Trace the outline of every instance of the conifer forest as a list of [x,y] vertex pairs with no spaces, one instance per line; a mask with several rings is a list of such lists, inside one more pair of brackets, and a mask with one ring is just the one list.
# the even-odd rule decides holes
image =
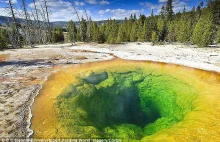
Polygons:
[[[86,17],[79,17],[78,13],[74,5],[72,5],[78,17],[78,21],[69,21],[68,26],[66,27],[53,27],[50,23],[50,19],[46,0],[44,0],[44,7],[40,10],[36,8],[32,13],[34,18],[30,18],[31,14],[27,12],[26,7],[25,0],[22,0],[24,19],[21,21],[17,20],[13,10],[14,10],[11,0],[9,0],[10,12],[12,21],[6,24],[6,28],[0,28],[0,44],[2,49],[7,48],[11,46],[15,48],[21,48],[25,46],[32,46],[36,44],[58,43],[69,42],[73,43],[78,42],[92,42],[114,44],[126,42],[151,42],[154,44],[159,44],[175,42],[179,42],[187,44],[194,44],[200,47],[203,47],[212,44],[216,44],[220,42],[220,0],[207,0],[205,5],[202,1],[198,6],[194,6],[190,11],[186,11],[186,7],[181,11],[177,13],[172,12],[174,8],[172,0],[168,0],[166,4],[163,5],[158,15],[155,14],[153,9],[150,16],[131,14],[130,17],[126,17],[120,21],[113,19],[109,19],[105,22],[99,24],[86,14]],[[74,24],[79,21],[79,24]],[[66,36],[63,35],[66,31]]]

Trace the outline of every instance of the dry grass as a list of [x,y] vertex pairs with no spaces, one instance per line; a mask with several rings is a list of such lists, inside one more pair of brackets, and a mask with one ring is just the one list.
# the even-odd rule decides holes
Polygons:
[[63,55],[57,54],[58,55],[53,55],[49,58],[55,60],[63,59],[65,57]]
[[215,64],[215,65],[220,67],[220,62],[218,63]]
[[9,55],[10,54],[0,54],[0,62],[6,61],[8,59]]
[[89,59],[85,56],[79,56],[75,57],[75,60],[84,60]]
[[84,50],[72,50],[72,52],[76,52],[77,53],[81,52],[88,53],[98,53],[94,51]]

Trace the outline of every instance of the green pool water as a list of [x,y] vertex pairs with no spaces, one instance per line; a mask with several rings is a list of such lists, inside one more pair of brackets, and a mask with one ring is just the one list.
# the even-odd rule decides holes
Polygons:
[[57,99],[57,105],[60,110],[59,118],[68,132],[67,133],[71,134],[75,137],[83,138],[84,137],[109,138],[118,138],[139,140],[147,135],[151,135],[160,130],[169,127],[182,120],[185,114],[193,109],[192,101],[196,98],[196,91],[189,85],[180,80],[169,75],[150,72],[145,72],[140,69],[136,71],[120,72],[110,72],[106,71],[97,74],[93,72],[89,76],[80,78],[81,82],[78,84],[70,84]]
[[31,127],[34,131],[33,138],[55,138],[94,139],[98,138],[117,139],[121,139],[124,141],[181,141],[205,140],[218,141],[220,137],[220,108],[220,76],[218,73],[208,72],[176,65],[148,62],[141,62],[117,60],[72,66],[67,68],[61,68],[60,71],[51,75],[45,83],[39,95],[36,99],[32,107],[33,118]]

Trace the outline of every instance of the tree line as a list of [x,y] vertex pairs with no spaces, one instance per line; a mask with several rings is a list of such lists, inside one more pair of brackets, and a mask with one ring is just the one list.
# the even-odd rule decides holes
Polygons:
[[[162,6],[159,14],[155,15],[153,11],[149,17],[141,14],[137,20],[135,13],[128,18],[125,18],[122,23],[119,23],[115,20],[109,19],[106,23],[99,25],[95,22],[90,22],[90,29],[88,29],[88,23],[82,17],[81,24],[81,29],[76,27],[73,21],[69,21],[68,32],[69,42],[81,41],[86,42],[91,41],[101,43],[107,43],[112,44],[124,42],[146,42],[161,43],[165,41],[168,42],[177,42],[195,44],[201,47],[220,42],[220,0],[208,0],[206,7],[202,1],[197,7],[193,7],[190,11],[187,12],[185,6],[182,12],[174,13],[173,8],[172,0],[168,0],[166,5]],[[92,34],[88,38],[88,33]]]
[[[128,18],[126,17],[122,22],[112,19],[106,20],[108,21],[100,25],[96,22],[94,22],[88,16],[85,9],[86,19],[82,18],[79,18],[77,11],[73,4],[72,5],[77,15],[79,25],[76,26],[72,20],[68,22],[67,33],[68,41],[73,44],[78,41],[85,42],[107,43],[112,44],[126,42],[151,42],[155,43],[170,42],[177,42],[195,44],[202,47],[212,44],[216,44],[220,42],[220,0],[207,0],[206,5],[202,2],[196,7],[193,7],[190,11],[186,11],[185,6],[182,12],[174,13],[173,10],[173,0],[168,0],[166,4],[161,9],[159,14],[155,15],[153,9],[150,16],[140,15],[138,19],[135,13]],[[27,45],[41,44],[63,42],[65,38],[62,28],[53,28],[50,23],[47,0],[43,0],[42,4],[38,7],[35,3],[35,0],[33,0],[34,8],[31,13],[27,12],[26,4],[25,0],[22,0],[23,14],[25,18],[21,24],[17,21],[13,10],[14,8],[10,0],[9,3],[10,14],[13,20],[13,22],[6,24],[8,28],[0,30],[0,47],[5,47],[9,44],[15,48],[18,48]],[[35,19],[30,19],[30,16]]]

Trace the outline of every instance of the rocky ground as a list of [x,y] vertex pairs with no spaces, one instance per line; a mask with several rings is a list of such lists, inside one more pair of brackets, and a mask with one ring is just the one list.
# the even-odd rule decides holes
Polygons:
[[149,43],[127,43],[129,44],[115,45],[80,44],[73,46],[69,44],[53,45],[44,45],[31,49],[13,49],[0,52],[0,126],[0,138],[25,138],[30,136],[32,132],[29,128],[31,115],[30,107],[35,98],[48,76],[57,71],[62,67],[78,64],[112,59],[116,57],[129,60],[146,60],[170,63],[178,64],[201,69],[212,71],[220,72],[220,48],[197,48],[193,46],[189,46],[178,44],[169,45],[153,46]]

